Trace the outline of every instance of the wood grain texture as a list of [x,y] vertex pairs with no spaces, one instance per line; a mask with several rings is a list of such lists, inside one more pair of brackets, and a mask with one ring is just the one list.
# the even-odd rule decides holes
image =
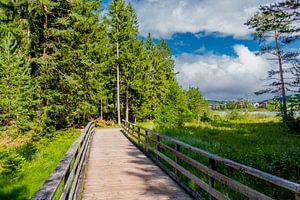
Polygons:
[[120,131],[120,129],[104,129],[102,130],[98,130],[93,137],[88,163],[88,167],[82,199],[87,200],[105,199],[106,200],[123,200],[127,199],[134,200],[172,200],[188,200],[193,199],[157,166],[133,145]]

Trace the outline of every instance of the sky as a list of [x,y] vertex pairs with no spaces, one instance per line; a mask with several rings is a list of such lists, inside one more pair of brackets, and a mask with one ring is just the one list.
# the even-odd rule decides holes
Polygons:
[[[233,100],[239,98],[246,98],[250,100],[257,101],[273,97],[269,95],[255,96],[254,92],[264,88],[267,71],[274,67],[265,56],[261,56],[254,54],[260,49],[257,41],[253,40],[253,31],[243,24],[257,11],[260,5],[269,4],[277,1],[274,0],[127,0],[131,2],[137,14],[139,24],[140,38],[145,38],[149,32],[156,42],[162,39],[166,39],[175,61],[175,72],[179,72],[177,76],[177,80],[184,88],[193,87],[199,87],[203,94],[208,99],[221,100]],[[300,42],[292,47],[299,49]],[[110,0],[104,0],[104,7]]]

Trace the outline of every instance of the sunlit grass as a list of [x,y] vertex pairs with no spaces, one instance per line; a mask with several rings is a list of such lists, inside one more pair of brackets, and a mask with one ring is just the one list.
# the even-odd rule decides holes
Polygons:
[[[215,120],[208,122],[191,122],[185,123],[184,127],[178,128],[159,128],[152,122],[141,123],[141,125],[154,129],[159,132],[205,150],[209,151],[218,155],[253,167],[292,181],[299,183],[300,177],[300,137],[288,134],[287,128],[281,122],[280,118],[275,116],[253,115],[238,115],[231,118],[229,116],[219,117]],[[295,194],[277,188],[264,182],[227,169],[224,165],[218,165],[218,170],[242,182],[276,198],[280,199],[292,197]],[[231,191],[227,188],[219,185],[219,189],[234,199],[243,197]],[[188,151],[184,152],[201,162],[205,163],[208,161]],[[190,169],[200,177],[205,177],[196,170]],[[188,166],[184,164],[185,167],[190,167]]]
[[54,169],[72,144],[80,134],[80,131],[75,129],[66,129],[54,133],[55,137],[51,142],[48,140],[43,140],[39,141],[36,145],[37,149],[37,153],[33,156],[32,160],[25,161],[21,168],[13,175],[0,175],[0,200],[6,200],[31,199],[37,190],[38,190]]

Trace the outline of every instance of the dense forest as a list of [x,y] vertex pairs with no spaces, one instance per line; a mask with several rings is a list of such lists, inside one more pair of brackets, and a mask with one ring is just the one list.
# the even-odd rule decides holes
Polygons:
[[[266,80],[267,87],[255,93],[260,94],[270,93],[279,96],[268,102],[268,110],[281,112],[280,116],[251,115],[249,111],[254,109],[253,104],[243,99],[221,105],[219,110],[223,109],[228,113],[222,117],[218,111],[210,111],[208,103],[198,87],[182,88],[176,79],[175,63],[166,40],[154,41],[150,33],[146,38],[139,36],[139,26],[136,14],[131,4],[124,0],[111,0],[108,6],[103,6],[101,0],[0,0],[0,199],[30,199],[49,175],[80,133],[79,129],[85,126],[90,121],[112,125],[120,125],[122,119],[137,123],[148,128],[202,149],[295,182],[299,181],[300,141],[299,134],[300,118],[293,113],[299,109],[299,98],[287,98],[286,93],[299,93],[299,51],[287,51],[292,43],[299,41],[299,30],[298,26],[300,2],[292,0],[260,7],[257,13],[245,23],[254,33],[254,39],[258,40],[259,48],[258,54],[273,55],[274,67],[268,73]],[[242,174],[233,174],[225,168],[219,169],[242,182],[249,183],[256,189],[279,199],[295,196],[285,190],[275,189]],[[227,188],[222,188],[230,197],[243,199]],[[268,43],[269,33],[275,33],[275,43]],[[203,159],[191,153],[190,157],[198,161]],[[189,182],[190,187],[195,188],[194,182]],[[198,177],[204,176],[199,172],[195,172]]]
[[[120,119],[140,120],[153,119],[166,123],[171,120],[170,124],[179,125],[187,118],[196,118],[208,107],[198,88],[191,88],[187,91],[183,90],[175,80],[174,63],[169,47],[164,39],[155,44],[150,35],[145,39],[138,39],[138,23],[136,15],[131,5],[122,0],[112,0],[107,10],[102,10],[101,2],[96,0],[83,1],[79,0],[63,1],[52,0],[48,1],[13,1],[7,0],[0,3],[0,30],[1,34],[0,69],[0,119],[2,130],[8,137],[30,133],[34,136],[50,135],[56,129],[81,126],[91,119],[98,119],[113,120],[120,124]],[[176,116],[178,112],[183,113],[176,119],[168,119],[168,116]]]

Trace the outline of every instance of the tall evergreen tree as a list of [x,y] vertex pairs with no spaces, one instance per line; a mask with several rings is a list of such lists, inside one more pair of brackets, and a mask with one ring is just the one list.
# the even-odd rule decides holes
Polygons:
[[117,121],[120,126],[121,122],[121,115],[120,94],[120,65],[122,57],[120,55],[124,55],[122,53],[120,54],[120,50],[122,45],[122,38],[124,31],[124,26],[126,25],[126,21],[124,21],[126,18],[125,2],[122,0],[113,0],[110,2],[109,9],[108,18],[107,22],[108,26],[110,42],[111,46],[110,51],[110,64],[113,64],[114,66],[115,73],[116,77],[116,95],[117,117]]
[[18,50],[18,46],[17,41],[14,36],[9,32],[2,40],[0,48],[0,119],[2,126],[12,127],[16,127],[18,132],[23,131],[29,128],[35,114],[35,102],[33,98],[34,85],[32,80],[30,76],[30,68],[29,64],[26,60],[24,55]]
[[[289,84],[284,76],[285,72],[289,71],[287,63],[296,59],[299,54],[295,52],[286,51],[284,47],[294,41],[297,41],[293,34],[295,28],[289,19],[290,15],[286,12],[281,10],[273,10],[272,5],[259,7],[260,12],[256,14],[245,23],[247,25],[251,28],[255,30],[255,37],[259,42],[261,46],[261,54],[267,53],[274,56],[277,60],[278,66],[278,70],[273,70],[269,71],[269,79],[274,80],[270,83],[269,88],[257,92],[257,94],[270,93],[275,93],[280,92],[281,100],[281,109],[284,121],[287,117],[286,92],[289,88],[290,82]],[[270,42],[267,42],[267,38],[274,38],[274,45],[270,44]],[[279,78],[278,78],[274,75],[279,75]]]

